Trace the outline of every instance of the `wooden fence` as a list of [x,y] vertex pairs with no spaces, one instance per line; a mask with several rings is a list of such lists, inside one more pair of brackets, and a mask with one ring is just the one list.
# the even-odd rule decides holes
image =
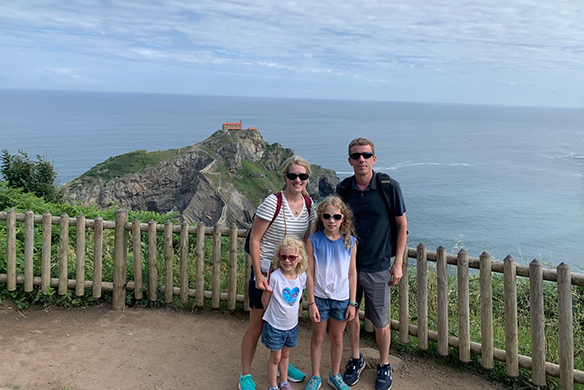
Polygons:
[[[573,286],[584,286],[584,274],[573,273],[564,262],[555,269],[544,269],[541,263],[535,260],[528,266],[517,265],[510,255],[502,262],[492,261],[490,255],[484,253],[478,258],[470,258],[464,249],[454,256],[441,247],[432,253],[421,244],[416,248],[409,248],[404,255],[404,275],[399,285],[398,320],[391,320],[391,328],[399,332],[400,343],[409,343],[411,335],[417,338],[418,349],[427,350],[429,341],[437,342],[439,355],[448,356],[450,347],[458,348],[459,360],[469,363],[472,353],[480,355],[483,368],[493,369],[495,360],[504,362],[508,377],[518,377],[520,368],[531,369],[533,383],[538,386],[546,385],[546,375],[560,378],[560,389],[573,389],[575,383],[584,384],[584,371],[574,370],[574,336],[572,302]],[[249,280],[249,256],[240,249],[246,231],[242,229],[182,225],[130,222],[126,210],[118,210],[115,221],[87,220],[82,216],[71,218],[65,214],[57,218],[48,213],[36,216],[30,211],[21,215],[11,210],[0,214],[0,220],[6,220],[6,274],[0,274],[0,283],[6,283],[8,292],[16,290],[18,284],[24,284],[24,292],[32,292],[37,285],[43,293],[54,287],[61,296],[73,289],[76,296],[83,296],[90,291],[93,298],[101,298],[102,291],[111,291],[113,310],[125,309],[127,289],[132,291],[137,300],[144,299],[144,292],[151,301],[157,301],[159,292],[164,294],[164,303],[172,303],[176,295],[184,305],[193,297],[196,305],[201,306],[209,299],[213,308],[219,308],[221,301],[227,301],[227,309],[234,310],[239,301],[248,310],[247,290],[245,281]],[[544,280],[557,283],[558,310],[559,364],[546,362],[545,351]],[[518,335],[517,276],[529,278],[530,299],[531,357],[519,354]],[[492,273],[503,273],[504,280],[505,350],[494,348]],[[471,269],[479,269],[480,293],[480,343],[471,341],[469,295],[469,280],[472,274]],[[458,299],[457,336],[449,335],[449,265],[456,267]],[[35,275],[35,243],[34,224],[42,224],[40,263],[40,276]],[[417,325],[410,323],[409,293],[412,287],[416,289]],[[104,250],[113,258],[112,280],[103,280]],[[436,296],[430,296],[428,262],[436,262]],[[437,304],[437,330],[429,330],[428,303]],[[228,263],[222,265],[222,237],[229,237]],[[53,225],[59,226],[58,253],[53,254]],[[210,258],[205,258],[205,238],[213,243]],[[410,285],[409,270],[416,268],[416,286]],[[69,227],[75,227],[75,244],[69,244]],[[74,247],[75,267],[69,265],[70,247]],[[105,230],[113,230],[113,235],[104,246]],[[52,278],[50,274],[54,266],[58,267],[58,278]],[[143,267],[148,268],[147,281],[143,279]],[[86,280],[87,269],[91,270],[92,280]],[[87,252],[92,252],[93,261],[87,261]],[[409,267],[409,259],[415,259],[415,267]],[[87,236],[93,238],[89,246],[86,241]],[[204,272],[208,262],[212,271]],[[162,249],[157,240],[162,234]],[[25,239],[17,245],[17,236]],[[75,280],[69,277],[74,268]],[[371,330],[371,325],[366,321],[366,329]],[[159,278],[159,268],[165,274]],[[205,292],[205,285],[210,285],[210,290]],[[302,310],[308,310],[305,301]],[[192,246],[192,236],[197,244]],[[209,273],[211,280],[204,280]],[[159,248],[163,254],[159,260]],[[178,242],[173,240],[178,233]],[[19,276],[17,269],[23,270]]]

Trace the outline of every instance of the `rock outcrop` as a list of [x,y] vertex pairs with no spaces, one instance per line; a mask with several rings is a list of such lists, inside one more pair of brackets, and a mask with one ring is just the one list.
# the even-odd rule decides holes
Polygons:
[[[256,208],[267,195],[281,189],[283,182],[280,171],[282,163],[294,154],[293,150],[283,147],[279,144],[267,144],[258,131],[246,130],[233,131],[219,130],[204,141],[179,150],[159,152],[144,152],[134,155],[148,157],[147,161],[157,161],[151,164],[145,163],[143,167],[135,168],[132,154],[112,157],[64,186],[65,195],[72,203],[87,205],[95,204],[101,207],[115,207],[164,213],[174,211],[179,212],[182,219],[189,223],[201,222],[208,226],[214,225],[248,227]],[[307,189],[313,199],[317,200],[333,192],[339,179],[333,170],[312,165],[312,175]],[[124,171],[124,164],[134,167],[131,173]]]

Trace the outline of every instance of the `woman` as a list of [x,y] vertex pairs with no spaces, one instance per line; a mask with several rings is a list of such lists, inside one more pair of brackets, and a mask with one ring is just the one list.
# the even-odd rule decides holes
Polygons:
[[[284,162],[282,173],[285,182],[282,192],[282,201],[280,209],[276,218],[274,216],[277,210],[278,198],[275,194],[270,194],[257,209],[250,237],[250,252],[252,264],[252,271],[249,286],[250,321],[241,346],[242,372],[240,376],[239,389],[244,390],[254,390],[256,387],[251,375],[251,368],[258,341],[262,332],[264,308],[261,301],[263,291],[271,291],[268,283],[267,274],[276,249],[281,240],[286,236],[293,236],[306,241],[310,230],[311,212],[310,214],[311,201],[306,190],[308,179],[311,173],[310,166],[304,158],[297,156],[293,156]],[[288,371],[288,381],[301,382],[306,375],[290,364]]]

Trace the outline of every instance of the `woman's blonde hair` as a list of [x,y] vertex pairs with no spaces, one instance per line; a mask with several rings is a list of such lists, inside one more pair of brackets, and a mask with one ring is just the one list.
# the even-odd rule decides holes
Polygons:
[[297,238],[291,236],[287,236],[280,242],[276,249],[272,263],[272,270],[278,269],[280,265],[280,261],[279,257],[280,253],[283,248],[289,248],[295,250],[298,256],[296,267],[296,271],[299,273],[302,273],[306,271],[308,267],[308,261],[304,242]]
[[[311,176],[311,170],[310,165],[307,160],[299,156],[294,155],[289,158],[284,162],[282,170],[282,175],[284,183],[282,190],[285,190],[287,187],[286,176],[289,171],[289,168],[293,165],[297,165],[301,166],[306,169],[306,172]],[[308,195],[306,188],[302,191],[304,195]],[[308,185],[308,183],[310,178],[306,181]]]
[[354,229],[352,209],[337,195],[330,195],[317,205],[316,210],[316,219],[313,230],[314,233],[325,229],[324,224],[321,218],[327,206],[332,206],[339,209],[340,213],[344,215],[344,219],[339,228],[340,231],[344,238],[345,247],[349,249],[351,245],[350,235],[355,235]]

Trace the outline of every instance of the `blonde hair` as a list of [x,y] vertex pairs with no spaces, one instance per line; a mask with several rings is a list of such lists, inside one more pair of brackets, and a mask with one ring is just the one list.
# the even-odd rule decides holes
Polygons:
[[360,137],[355,139],[351,141],[348,147],[348,152],[350,156],[351,152],[351,148],[355,146],[364,146],[369,145],[371,148],[373,154],[375,154],[375,147],[373,142],[365,138]]
[[[310,165],[307,160],[299,156],[294,155],[289,158],[284,162],[282,170],[282,175],[284,183],[282,190],[285,190],[287,187],[286,176],[289,171],[289,168],[293,165],[298,165],[306,169],[306,172],[311,176],[311,170]],[[309,195],[305,187],[303,191],[303,195]],[[308,185],[308,183],[310,178],[306,181]]]
[[279,256],[282,249],[285,248],[289,248],[295,250],[298,256],[296,267],[296,271],[299,273],[302,273],[306,271],[308,267],[308,261],[304,242],[297,238],[291,236],[287,236],[280,242],[276,249],[272,262],[272,270],[279,268],[280,264]]
[[344,237],[345,248],[349,249],[351,245],[350,235],[355,235],[354,229],[352,209],[337,195],[330,195],[317,205],[316,210],[317,215],[313,231],[315,233],[325,229],[324,224],[321,218],[327,206],[332,206],[339,209],[344,216],[344,219],[339,228],[340,232]]

